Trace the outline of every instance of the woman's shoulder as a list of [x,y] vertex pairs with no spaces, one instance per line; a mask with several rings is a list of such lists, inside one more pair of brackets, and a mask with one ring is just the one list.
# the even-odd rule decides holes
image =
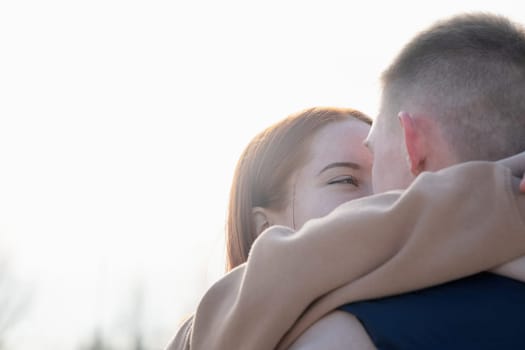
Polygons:
[[167,350],[190,350],[190,341],[192,332],[194,316],[191,315],[182,323],[177,332],[174,338],[166,349]]

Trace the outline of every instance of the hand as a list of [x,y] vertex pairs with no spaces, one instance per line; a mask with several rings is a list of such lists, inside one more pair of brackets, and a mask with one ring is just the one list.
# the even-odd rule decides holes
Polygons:
[[503,165],[511,169],[513,175],[521,179],[519,187],[521,192],[525,194],[525,151],[518,154],[501,160],[496,162]]

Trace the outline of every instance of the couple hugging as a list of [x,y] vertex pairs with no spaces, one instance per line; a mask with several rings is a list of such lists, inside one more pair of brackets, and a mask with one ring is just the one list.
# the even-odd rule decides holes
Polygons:
[[208,350],[335,349],[492,349],[525,348],[520,324],[525,318],[525,202],[525,183],[522,179],[525,162],[525,134],[525,29],[503,17],[487,14],[467,14],[438,22],[409,42],[382,75],[383,84],[380,111],[373,123],[366,115],[352,109],[312,108],[291,116],[263,131],[249,144],[238,163],[231,190],[227,227],[228,273],[207,291],[193,316],[182,325],[168,349]]

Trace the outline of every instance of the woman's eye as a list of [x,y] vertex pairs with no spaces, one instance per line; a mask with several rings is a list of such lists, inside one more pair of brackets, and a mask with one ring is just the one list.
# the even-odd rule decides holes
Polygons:
[[355,177],[351,176],[343,176],[332,179],[328,183],[329,185],[336,184],[350,184],[356,186],[358,186],[358,181]]

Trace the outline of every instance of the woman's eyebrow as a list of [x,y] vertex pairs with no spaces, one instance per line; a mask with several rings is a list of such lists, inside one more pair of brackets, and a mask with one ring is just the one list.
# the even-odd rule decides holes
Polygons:
[[331,163],[324,167],[318,174],[319,175],[325,171],[332,168],[339,167],[344,167],[351,168],[355,170],[359,170],[360,169],[360,165],[356,163],[350,162],[334,162],[336,163]]

